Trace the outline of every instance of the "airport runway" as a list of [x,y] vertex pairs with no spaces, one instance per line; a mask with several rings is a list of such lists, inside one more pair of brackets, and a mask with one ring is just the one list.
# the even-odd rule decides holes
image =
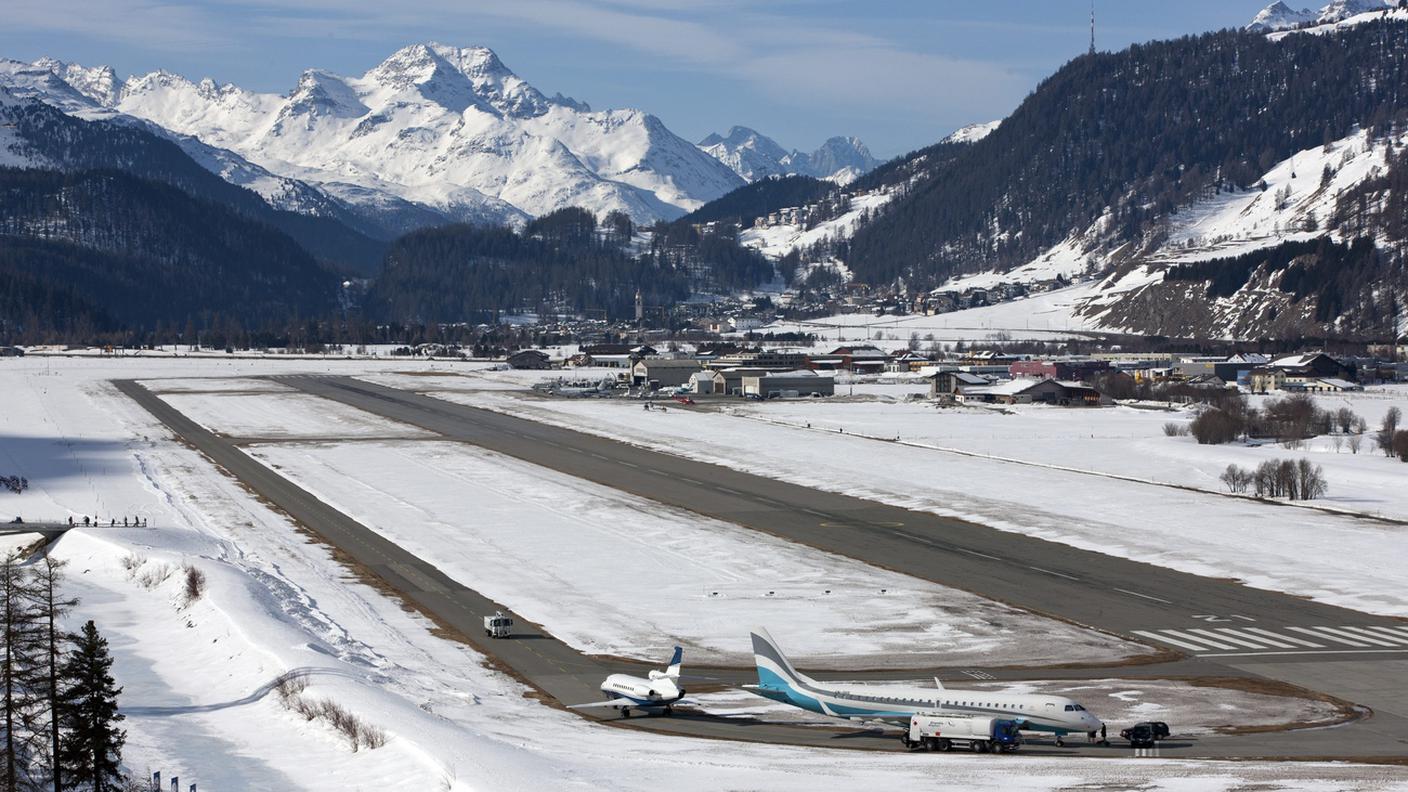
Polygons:
[[[1007,533],[960,521],[789,484],[585,434],[347,378],[287,376],[279,381],[301,390],[627,492],[1171,650],[1190,657],[1172,666],[1025,672],[1025,676],[1263,676],[1331,694],[1374,709],[1373,716],[1341,728],[1205,738],[1163,745],[1163,756],[1400,758],[1408,753],[1408,649],[1405,623]],[[500,608],[244,454],[232,441],[204,429],[134,382],[118,381],[116,386],[216,463],[519,675],[561,703],[597,700],[596,684],[611,670],[641,670],[583,655],[542,633],[503,641],[482,639],[482,616]],[[673,718],[630,719],[632,726],[701,736],[855,748],[897,748],[897,740],[850,729],[835,731],[679,715]],[[747,670],[708,670],[700,672],[724,684],[750,681]],[[1063,752],[1128,755],[1128,749],[1097,749],[1082,745]],[[1172,530],[1154,521],[1131,530]],[[1008,679],[1023,672],[992,672]],[[886,676],[849,673],[848,678]]]

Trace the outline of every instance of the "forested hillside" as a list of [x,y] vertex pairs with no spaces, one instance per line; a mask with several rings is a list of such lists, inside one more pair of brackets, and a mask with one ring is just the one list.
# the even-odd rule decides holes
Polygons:
[[142,179],[120,171],[64,172],[0,168],[0,318],[33,323],[25,330],[56,329],[87,323],[100,330],[114,320],[125,327],[151,328],[157,325],[211,324],[213,315],[221,312],[248,327],[303,316],[327,315],[335,308],[339,278],[316,261],[287,235],[219,204],[196,198],[167,184]]
[[1296,35],[1275,42],[1262,35],[1227,31],[1135,46],[1121,52],[1079,57],[1046,80],[993,133],[957,154],[940,177],[926,180],[855,235],[840,253],[859,279],[873,283],[908,277],[919,282],[937,282],[953,274],[1018,265],[1107,215],[1112,236],[1133,241],[1155,230],[1159,219],[1178,207],[1224,187],[1250,188],[1270,166],[1297,151],[1343,137],[1357,126],[1383,130],[1408,107],[1408,24],[1387,22],[1357,26],[1334,35]]
[[802,206],[822,199],[839,190],[835,183],[807,176],[791,175],[780,177],[766,177],[743,186],[702,206],[675,222],[687,224],[699,224],[718,221],[736,222],[746,227],[751,225],[757,217],[788,207]]
[[694,290],[708,288],[727,290],[754,286],[771,276],[772,266],[755,253],[738,248],[731,240],[699,234],[688,226],[668,226],[668,233],[656,234],[653,248],[636,253],[618,226],[599,231],[595,217],[584,209],[566,208],[537,219],[520,232],[505,228],[454,225],[414,232],[398,239],[389,252],[382,272],[366,297],[366,312],[374,318],[421,322],[490,321],[504,312],[531,311],[549,315],[560,312],[589,312],[617,318],[631,316],[638,287],[647,306],[671,305],[687,298]]

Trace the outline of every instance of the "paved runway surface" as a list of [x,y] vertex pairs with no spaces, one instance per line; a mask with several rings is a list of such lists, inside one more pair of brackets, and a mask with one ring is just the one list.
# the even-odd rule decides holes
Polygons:
[[[968,523],[789,484],[598,437],[346,378],[288,377],[279,380],[300,390],[647,498],[1189,655],[1169,666],[1027,672],[988,670],[999,678],[1074,676],[1263,676],[1335,695],[1374,709],[1374,716],[1341,728],[1173,741],[1159,749],[1163,756],[1395,758],[1408,754],[1408,704],[1402,691],[1408,681],[1408,633],[1405,623],[1003,532]],[[245,454],[228,439],[207,431],[132,381],[116,385],[221,466],[526,679],[561,703],[597,700],[596,684],[610,671],[641,669],[585,656],[544,634],[492,642],[482,638],[482,616],[501,608],[321,501]],[[897,740],[853,730],[832,731],[677,714],[674,718],[631,719],[631,725],[701,736],[860,748],[896,748]],[[752,681],[747,669],[699,672],[724,684]],[[1064,749],[1085,754],[1128,753],[1127,749],[1081,747]],[[1173,530],[1153,522],[1130,530]],[[949,679],[967,679],[955,670],[941,671]],[[896,676],[850,673],[849,678]]]

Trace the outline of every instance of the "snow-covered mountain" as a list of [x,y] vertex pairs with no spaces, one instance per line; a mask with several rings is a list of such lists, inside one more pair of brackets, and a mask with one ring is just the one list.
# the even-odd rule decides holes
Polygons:
[[750,182],[761,178],[794,174],[830,180],[844,185],[880,164],[859,139],[852,137],[832,137],[811,153],[785,150],[774,140],[747,127],[732,126],[724,136],[714,132],[698,143],[699,148],[727,166],[736,174]]
[[[336,216],[348,208],[337,206],[337,200],[307,183],[277,175],[231,151],[208,145],[192,135],[176,133],[144,120],[121,113],[104,103],[114,101],[119,89],[114,73],[108,66],[89,69],[44,58],[31,64],[0,58],[0,91],[19,100],[39,101],[73,116],[90,121],[98,120],[130,125],[171,140],[196,162],[230,183],[255,191],[273,208],[315,216]],[[45,163],[35,161],[11,163],[43,167]]]
[[584,102],[543,94],[508,69],[490,49],[429,43],[407,46],[361,76],[346,77],[310,68],[287,95],[259,93],[206,79],[196,82],[162,70],[120,81],[110,67],[92,68],[46,59],[27,65],[8,60],[0,70],[0,84],[72,112],[138,118],[228,153],[272,175],[311,185],[323,193],[368,212],[385,211],[411,225],[426,212],[456,219],[510,222],[572,204],[600,213],[621,209],[640,222],[676,217],[743,184],[742,178],[688,142],[670,132],[658,118],[636,109],[593,111]]
[[1316,11],[1309,9],[1296,10],[1281,0],[1277,0],[1257,14],[1245,29],[1254,32],[1274,32],[1294,29],[1315,25],[1332,25],[1360,15],[1378,12],[1397,5],[1393,0],[1334,0]]
[[1279,0],[1260,11],[1246,27],[1246,30],[1254,32],[1269,32],[1295,28],[1313,21],[1317,18],[1318,14],[1310,9],[1296,10]]
[[1001,124],[1001,120],[989,122],[970,124],[955,131],[940,141],[946,143],[974,143],[986,137]]

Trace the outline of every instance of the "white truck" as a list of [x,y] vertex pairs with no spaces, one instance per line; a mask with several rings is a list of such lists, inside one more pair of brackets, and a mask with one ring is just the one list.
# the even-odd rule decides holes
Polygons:
[[968,715],[954,715],[917,713],[911,717],[909,728],[901,737],[904,745],[911,750],[949,751],[955,748],[967,748],[975,752],[1009,752],[1017,750],[1022,741],[1019,730],[1020,725],[1016,720]]
[[513,618],[500,611],[493,615],[484,617],[484,628],[486,637],[498,639],[510,637],[514,622]]

